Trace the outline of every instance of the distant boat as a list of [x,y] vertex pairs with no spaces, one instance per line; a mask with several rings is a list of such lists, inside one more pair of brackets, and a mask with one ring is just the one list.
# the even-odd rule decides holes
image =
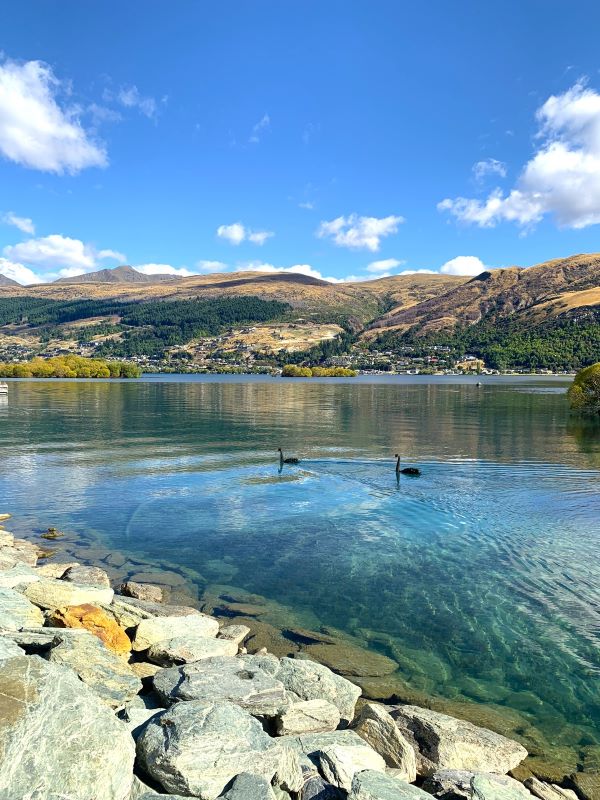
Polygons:
[[8,393],[8,384],[1,381],[0,386],[0,395],[7,395]]

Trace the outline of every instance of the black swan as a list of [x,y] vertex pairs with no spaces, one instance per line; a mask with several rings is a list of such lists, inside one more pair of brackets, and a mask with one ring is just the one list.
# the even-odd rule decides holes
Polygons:
[[396,474],[412,475],[414,476],[422,474],[419,468],[414,467],[410,467],[400,468],[400,455],[395,453],[395,458],[397,459],[396,464]]
[[298,464],[300,460],[296,457],[292,457],[284,458],[283,453],[281,448],[278,448],[278,450],[280,458],[280,464]]

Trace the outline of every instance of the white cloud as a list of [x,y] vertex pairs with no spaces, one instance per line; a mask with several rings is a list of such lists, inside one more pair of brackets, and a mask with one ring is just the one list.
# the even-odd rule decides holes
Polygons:
[[310,201],[299,202],[298,205],[299,207],[306,210],[312,210],[316,207],[315,206],[314,202]]
[[149,264],[135,265],[134,269],[144,274],[148,275],[167,274],[175,276],[186,277],[192,276],[198,273],[191,271],[184,267],[178,268],[168,264],[147,263]]
[[76,173],[87,167],[95,166],[104,167],[108,162],[107,155],[103,147],[92,141],[81,125],[78,107],[60,106],[57,99],[63,85],[55,76],[51,68],[40,61],[31,61],[21,64],[8,60],[0,64],[0,152],[9,160],[29,168],[56,173]]
[[156,117],[158,108],[156,100],[153,97],[141,95],[136,85],[126,87],[122,87],[115,95],[109,90],[105,90],[104,95],[105,100],[115,100],[124,107],[137,109],[145,116],[151,119]]
[[299,264],[288,267],[278,267],[271,264],[255,261],[239,263],[236,268],[240,271],[255,271],[271,273],[294,273],[301,274],[321,280],[334,283],[343,282],[343,279],[331,277],[325,277],[317,270],[310,265],[306,264]]
[[435,270],[427,269],[416,269],[414,270],[404,270],[396,274],[401,275],[405,275],[426,274],[439,274]]
[[260,246],[264,244],[267,239],[272,238],[275,234],[270,231],[255,231],[245,227],[240,221],[229,225],[220,225],[217,230],[217,236],[226,240],[236,246],[247,240]]
[[367,249],[374,252],[379,250],[381,239],[397,232],[399,225],[404,222],[404,218],[400,216],[390,216],[382,218],[360,216],[352,214],[347,217],[341,216],[333,220],[321,222],[316,234],[318,238],[330,238],[338,246],[354,249]]
[[47,236],[29,240],[4,247],[3,254],[7,259],[43,270],[59,270],[59,274],[63,276],[63,270],[76,270],[75,274],[92,270],[98,266],[98,260],[111,259],[124,262],[126,258],[124,254],[111,250],[104,250],[96,251],[94,247],[79,240],[57,234]]
[[472,256],[457,256],[444,264],[440,269],[440,273],[451,275],[475,276],[480,274],[488,269],[478,257]]
[[376,273],[387,272],[390,270],[402,265],[407,262],[391,258],[371,262],[366,268],[367,272]]
[[473,173],[475,178],[478,182],[482,182],[487,176],[496,174],[503,178],[506,177],[507,172],[506,165],[502,162],[496,159],[488,158],[488,159],[476,162],[472,168]]
[[8,225],[12,225],[25,233],[32,235],[35,233],[35,227],[32,220],[29,218],[17,216],[14,212],[10,211],[2,215],[2,222]]
[[201,272],[210,273],[215,273],[224,272],[228,270],[228,265],[223,262],[218,261],[214,260],[199,260],[195,265]]
[[461,221],[491,228],[501,221],[511,221],[523,226],[533,226],[547,214],[553,215],[560,227],[580,229],[600,222],[600,94],[578,83],[563,94],[550,97],[538,110],[536,116],[539,127],[537,138],[541,143],[537,151],[523,169],[515,187],[506,195],[498,188],[494,189],[485,200],[460,197],[453,199],[447,198],[437,205],[440,210],[447,211]]
[[249,139],[249,142],[254,144],[259,143],[264,133],[268,132],[270,129],[270,125],[271,121],[269,115],[265,113],[261,119],[254,125],[252,129],[252,133]]
[[31,270],[22,264],[11,261],[4,258],[0,257],[0,274],[4,275],[9,278],[16,281],[21,284],[26,285],[40,282],[40,278]]

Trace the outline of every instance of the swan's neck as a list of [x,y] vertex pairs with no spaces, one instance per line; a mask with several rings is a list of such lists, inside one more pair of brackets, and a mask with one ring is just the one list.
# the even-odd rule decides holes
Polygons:
[[400,472],[400,456],[397,457],[396,468],[396,472]]

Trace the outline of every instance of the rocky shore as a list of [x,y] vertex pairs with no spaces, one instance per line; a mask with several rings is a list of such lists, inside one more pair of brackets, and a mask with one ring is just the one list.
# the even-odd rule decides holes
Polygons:
[[45,551],[33,543],[0,529],[0,797],[7,800],[149,800],[154,797],[247,800],[428,800],[433,796],[442,800],[589,800],[597,796],[594,778],[582,773],[560,786],[529,777],[522,783],[510,775],[528,755],[522,744],[471,723],[416,705],[375,703],[361,699],[362,689],[318,660],[318,642],[311,651],[280,657],[253,646],[252,625],[237,624],[165,598],[161,587],[139,579],[112,586],[108,572],[98,567],[41,559]]

